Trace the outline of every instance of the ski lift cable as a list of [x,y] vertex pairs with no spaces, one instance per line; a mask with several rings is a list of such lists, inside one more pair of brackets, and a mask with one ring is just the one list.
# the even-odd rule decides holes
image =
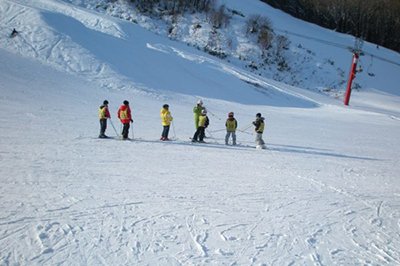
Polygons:
[[277,31],[283,32],[285,33],[296,36],[307,39],[309,39],[325,44],[333,46],[340,48],[345,49],[347,50],[348,46],[345,45],[332,42],[317,38],[300,34],[296,33],[281,29],[277,28],[274,29]]
[[[310,39],[315,41],[318,42],[328,45],[343,49],[348,50],[349,46],[328,41],[321,39],[296,33],[281,29],[277,28],[274,29],[277,31],[284,32],[284,33],[307,39],[310,40]],[[385,62],[390,63],[395,65],[400,66],[400,63],[378,56],[375,55],[371,53],[361,50],[362,53],[370,56]]]
[[371,53],[363,51],[363,53],[371,56],[371,58],[375,58],[385,62],[390,63],[395,65],[400,66],[400,63],[392,61],[393,60],[389,60],[385,58],[378,56],[375,55]]
[[364,70],[364,65],[362,60],[361,59],[360,57],[359,60],[359,68],[361,69],[360,73],[361,72],[363,68]]

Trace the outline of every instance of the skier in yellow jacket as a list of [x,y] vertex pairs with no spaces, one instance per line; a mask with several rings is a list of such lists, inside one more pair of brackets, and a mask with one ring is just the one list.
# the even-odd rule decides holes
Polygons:
[[257,113],[256,116],[256,120],[252,122],[255,127],[256,139],[256,148],[259,149],[266,149],[265,143],[262,138],[262,135],[264,131],[265,125],[264,121],[265,119],[266,118],[262,117],[261,113]]
[[100,127],[100,131],[99,138],[107,138],[109,137],[105,135],[105,133],[107,126],[107,119],[111,118],[108,108],[108,106],[109,102],[106,100],[104,100],[102,105],[99,108],[99,113]]
[[209,120],[207,116],[207,110],[205,109],[203,109],[199,118],[199,122],[198,127],[192,139],[192,142],[199,142],[204,143],[205,131],[205,130],[209,125]]
[[229,139],[232,134],[233,145],[236,145],[236,130],[238,125],[237,121],[234,117],[234,113],[233,112],[229,112],[228,114],[228,118],[226,121],[226,127],[227,133],[225,137],[225,144],[228,145]]
[[163,127],[163,129],[162,136],[160,140],[166,141],[169,140],[168,137],[170,126],[173,119],[172,115],[171,117],[171,113],[169,110],[169,106],[168,104],[164,104],[162,109],[161,110],[161,119]]

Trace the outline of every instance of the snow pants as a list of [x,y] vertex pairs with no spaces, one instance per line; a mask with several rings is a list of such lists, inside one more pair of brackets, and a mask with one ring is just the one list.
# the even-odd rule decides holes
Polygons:
[[162,137],[168,139],[168,136],[170,127],[168,124],[167,126],[163,126],[163,128]]
[[198,129],[199,125],[199,116],[195,116],[194,121],[195,119],[195,123],[196,131]]
[[100,132],[99,137],[105,137],[105,133],[107,126],[107,119],[102,119],[98,120],[100,121]]
[[256,140],[256,146],[262,147],[265,146],[265,143],[262,138],[262,133],[256,133],[256,137],[255,142]]
[[123,139],[127,139],[128,138],[130,125],[129,123],[124,123],[123,126],[122,137]]
[[236,145],[236,135],[235,131],[231,132],[233,131],[227,131],[225,138],[225,144],[228,145],[229,139],[232,134],[233,145]]
[[196,140],[203,141],[205,134],[205,127],[201,127],[199,126],[193,137],[193,140]]

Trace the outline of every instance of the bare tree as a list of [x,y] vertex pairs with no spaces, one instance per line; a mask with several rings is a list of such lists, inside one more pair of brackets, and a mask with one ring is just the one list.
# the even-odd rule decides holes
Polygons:
[[276,52],[277,56],[280,56],[283,50],[288,50],[290,42],[287,37],[282,35],[278,35],[276,38]]
[[253,14],[249,16],[250,17],[246,20],[245,27],[246,35],[248,35],[250,33],[258,33],[261,31],[271,31],[272,29],[272,24],[269,18],[263,17],[261,15],[257,14]]
[[227,27],[229,26],[231,17],[226,13],[226,7],[223,5],[216,9],[215,9],[211,11],[210,20],[211,24],[216,28]]

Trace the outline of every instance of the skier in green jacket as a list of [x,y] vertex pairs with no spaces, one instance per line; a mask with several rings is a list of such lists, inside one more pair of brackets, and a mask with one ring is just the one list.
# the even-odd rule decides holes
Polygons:
[[193,108],[195,124],[196,128],[197,131],[199,124],[199,117],[201,116],[203,108],[204,109],[206,108],[202,106],[204,105],[203,104],[202,100],[199,100],[197,104],[198,105]]

